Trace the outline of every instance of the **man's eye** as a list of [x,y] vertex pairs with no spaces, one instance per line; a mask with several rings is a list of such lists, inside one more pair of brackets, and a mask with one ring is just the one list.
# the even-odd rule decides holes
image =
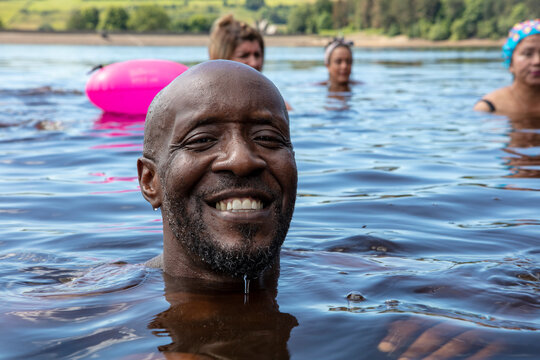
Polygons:
[[213,141],[213,139],[206,137],[204,138],[196,139],[191,142],[192,143],[207,143]]
[[216,141],[217,140],[213,137],[209,136],[202,136],[198,137],[194,137],[190,139],[187,140],[184,145],[186,149],[191,150],[196,150],[200,151],[205,150],[211,147]]
[[261,145],[267,147],[280,147],[286,145],[286,141],[282,137],[278,135],[261,134],[254,137],[254,140]]

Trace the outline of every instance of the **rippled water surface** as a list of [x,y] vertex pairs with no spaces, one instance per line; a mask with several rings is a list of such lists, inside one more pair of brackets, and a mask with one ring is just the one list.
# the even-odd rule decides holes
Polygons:
[[[161,220],[139,194],[135,163],[141,151],[144,119],[103,114],[88,101],[83,91],[88,71],[95,65],[137,58],[168,59],[192,65],[208,58],[204,47],[98,47],[1,45],[0,50],[0,332],[0,357],[8,359],[140,359],[179,358],[188,353],[204,354],[209,358],[253,359],[396,359],[427,329],[435,329],[444,338],[455,338],[471,347],[462,350],[463,358],[483,349],[493,359],[534,359],[540,352],[540,242],[540,121],[536,119],[510,119],[470,111],[480,95],[511,82],[495,50],[379,50],[355,49],[354,77],[363,82],[349,93],[331,94],[315,83],[326,79],[321,48],[268,48],[264,73],[275,82],[294,109],[289,115],[299,171],[299,187],[296,211],[282,253],[280,278],[276,293],[251,293],[247,299],[241,292],[181,291],[194,284],[181,284],[139,264],[161,252]],[[397,339],[395,351],[381,352],[377,345],[389,334]]]

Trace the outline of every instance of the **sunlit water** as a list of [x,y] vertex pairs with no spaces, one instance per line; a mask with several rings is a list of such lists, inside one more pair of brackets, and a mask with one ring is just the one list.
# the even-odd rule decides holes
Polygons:
[[135,165],[142,148],[143,119],[103,115],[83,95],[88,71],[95,65],[137,58],[169,59],[191,65],[208,59],[205,47],[154,47],[0,46],[0,51],[0,338],[0,357],[8,359],[156,359],[172,355],[171,351],[235,359],[397,359],[401,349],[386,355],[376,348],[395,320],[413,320],[425,327],[443,324],[453,336],[467,332],[476,350],[487,344],[502,344],[495,359],[534,358],[540,353],[539,253],[540,197],[540,122],[533,119],[513,121],[503,117],[473,113],[470,109],[482,94],[511,82],[500,62],[498,50],[355,50],[354,77],[364,83],[346,94],[328,94],[325,88],[313,84],[326,79],[322,48],[268,48],[264,73],[275,82],[294,109],[289,115],[299,171],[299,189],[295,214],[282,253],[278,295],[253,292],[187,293],[166,282],[160,271],[139,265],[161,252],[161,219],[139,193]]

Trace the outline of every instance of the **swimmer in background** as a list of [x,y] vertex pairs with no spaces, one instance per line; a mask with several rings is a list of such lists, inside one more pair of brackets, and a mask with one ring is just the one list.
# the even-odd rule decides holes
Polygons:
[[496,90],[486,95],[474,105],[474,110],[494,113],[503,115],[540,117],[540,18],[519,23],[513,26],[509,33],[508,39],[502,48],[503,57],[506,65],[513,76],[513,81],[511,85]]
[[319,84],[327,86],[329,91],[334,92],[346,92],[350,91],[350,85],[362,84],[360,82],[350,79],[352,68],[353,60],[351,46],[352,48],[354,42],[346,41],[342,38],[335,38],[325,46],[324,62],[329,74],[329,79]]
[[229,14],[217,19],[213,24],[210,36],[209,53],[210,60],[223,59],[240,62],[250,66],[259,71],[262,71],[264,62],[264,41],[262,36],[258,30],[245,23],[234,19],[233,15]]
[[[210,60],[215,60],[222,59],[236,61],[248,65],[262,73],[264,63],[264,55],[265,47],[263,38],[260,32],[255,28],[248,25],[247,23],[236,20],[231,13],[216,20],[212,26],[208,51]],[[292,110],[291,106],[286,102],[285,103],[287,110]]]

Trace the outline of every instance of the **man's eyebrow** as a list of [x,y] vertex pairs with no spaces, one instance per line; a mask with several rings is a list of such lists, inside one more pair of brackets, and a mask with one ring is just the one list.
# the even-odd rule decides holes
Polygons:
[[[271,113],[261,112],[249,116],[249,122],[258,125],[271,125],[275,124],[276,120],[282,121],[286,124],[288,123],[285,117],[277,115],[277,116]],[[217,123],[230,122],[226,119],[211,116],[199,119],[191,126],[189,131],[198,127],[209,125],[212,125]]]

